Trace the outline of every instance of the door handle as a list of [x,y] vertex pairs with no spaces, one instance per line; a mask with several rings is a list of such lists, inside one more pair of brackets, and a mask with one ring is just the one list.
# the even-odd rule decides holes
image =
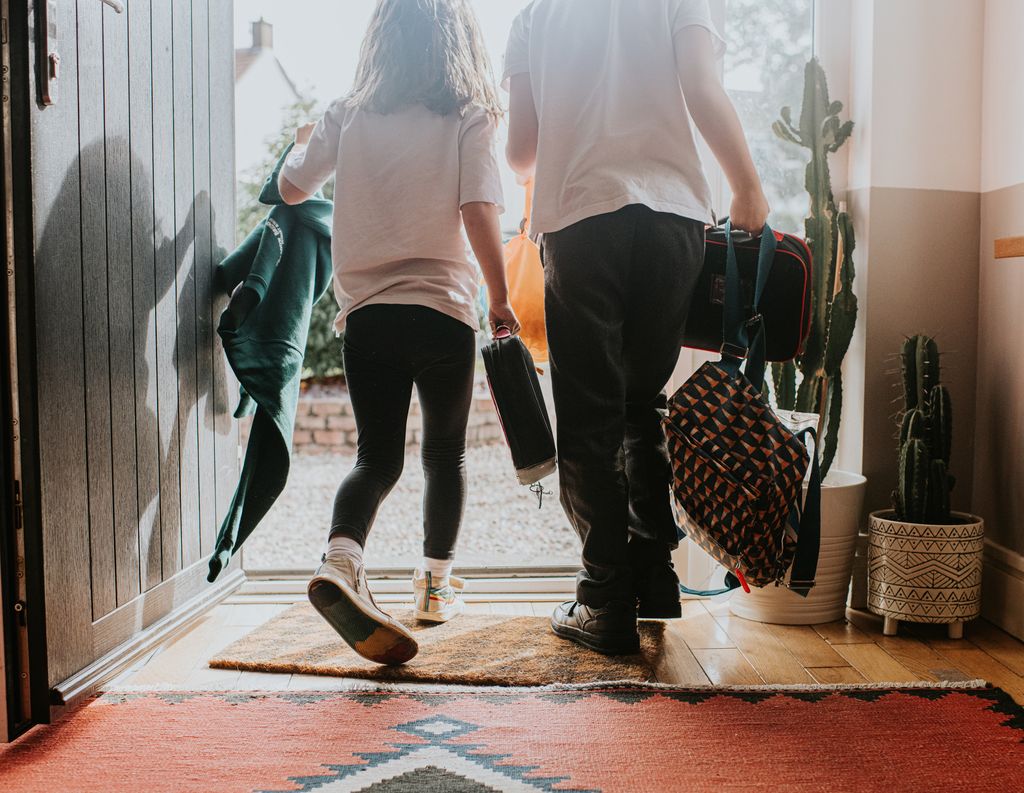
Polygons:
[[[59,97],[60,55],[58,51],[59,37],[56,0],[37,0],[36,5],[38,39],[37,46],[37,69],[38,101],[44,107],[56,104]],[[122,14],[126,8],[121,0],[99,0],[102,4],[109,7],[117,14]]]

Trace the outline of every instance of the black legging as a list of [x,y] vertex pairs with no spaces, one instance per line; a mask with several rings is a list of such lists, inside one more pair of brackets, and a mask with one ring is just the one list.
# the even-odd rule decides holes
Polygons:
[[425,478],[424,507],[424,557],[435,559],[452,559],[462,519],[466,496],[465,453],[468,418],[472,400],[476,355],[475,333],[467,324],[423,306],[371,305],[355,311],[348,319],[344,345],[346,376],[358,430],[358,453],[355,468],[343,481],[336,496],[330,537],[348,537],[364,545],[379,507],[399,479],[405,459],[407,422],[413,385],[417,388],[423,422],[421,452]]

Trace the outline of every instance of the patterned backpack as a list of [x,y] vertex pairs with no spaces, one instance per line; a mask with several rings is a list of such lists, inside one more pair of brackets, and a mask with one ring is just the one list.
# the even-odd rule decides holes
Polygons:
[[[728,570],[725,589],[712,592],[680,588],[689,594],[712,595],[742,586],[745,590],[786,582],[791,589],[805,597],[814,585],[820,541],[820,477],[816,452],[809,454],[805,439],[814,437],[813,429],[794,434],[780,420],[762,395],[765,367],[765,329],[757,308],[775,256],[777,239],[768,225],[762,233],[753,303],[753,321],[744,317],[740,297],[739,269],[730,224],[726,225],[728,244],[722,361],[705,363],[672,397],[664,424],[672,462],[674,504],[682,535],[687,535]],[[809,467],[811,473],[805,504],[801,505],[803,484]],[[749,336],[750,328],[756,331],[752,342]]]

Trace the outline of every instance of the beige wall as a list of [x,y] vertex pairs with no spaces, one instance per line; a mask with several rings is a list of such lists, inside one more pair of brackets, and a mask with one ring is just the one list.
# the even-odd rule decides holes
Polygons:
[[988,539],[1019,554],[1024,554],[1024,348],[1024,259],[995,260],[993,254],[994,240],[999,237],[1024,234],[1024,187],[1023,183],[983,194],[981,204],[981,259],[978,362],[977,427],[974,489],[974,509],[988,520]]
[[995,260],[994,241],[999,237],[1024,235],[1024,149],[1020,132],[1024,126],[1024,95],[1019,82],[1024,70],[1024,51],[1019,44],[1024,35],[1024,4],[1018,0],[986,0],[983,80],[981,202],[977,424],[974,482],[974,511],[986,519],[988,543],[983,591],[983,614],[1012,633],[1024,639],[1024,354],[1019,347],[1024,331],[1021,311],[1024,306],[1024,258]]
[[[861,469],[868,479],[866,510],[887,508],[895,481],[897,462],[894,419],[900,408],[897,354],[905,337],[919,332],[936,336],[945,354],[945,378],[953,393],[956,421],[953,469],[959,481],[953,502],[960,508],[970,508],[974,458],[973,442],[978,310],[977,300],[980,209],[981,140],[984,3],[946,0],[852,0],[844,15],[828,0],[822,7],[826,26],[830,15],[849,42],[848,79],[845,98],[857,127],[848,152],[846,196],[858,236],[857,290],[861,305],[858,334],[845,366],[847,382],[862,382],[858,395],[851,392],[844,410],[843,466],[859,451]],[[860,450],[850,433],[861,430]],[[822,38],[826,46],[834,42],[835,34]]]
[[980,201],[976,192],[877,187],[853,192],[853,206],[870,217],[869,254],[866,276],[866,295],[861,320],[866,327],[865,358],[864,452],[863,471],[868,479],[867,509],[887,508],[895,481],[897,458],[894,417],[900,409],[899,349],[904,338],[917,332],[935,336],[943,353],[943,378],[951,391],[954,404],[954,446],[952,470],[958,481],[953,500],[955,508],[970,509],[974,455],[975,350],[978,324],[978,304],[974,298],[978,288],[977,252],[979,241]]
[[987,0],[986,9],[983,101],[982,187],[980,252],[977,445],[975,464],[975,510],[988,520],[988,539],[1019,555],[1024,555],[1024,352],[1020,348],[1024,327],[1021,312],[1024,305],[1024,258],[995,260],[993,243],[998,237],[1024,235],[1024,148],[1020,131],[1024,122],[1024,95],[1019,80],[1024,71],[1024,51],[1019,44],[1024,32],[1024,4],[1016,0]]

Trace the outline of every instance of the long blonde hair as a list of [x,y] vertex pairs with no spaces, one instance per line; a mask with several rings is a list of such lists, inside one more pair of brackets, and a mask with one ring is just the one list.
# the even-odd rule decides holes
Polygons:
[[504,112],[498,100],[489,59],[476,16],[468,0],[379,0],[363,42],[354,87],[347,100],[349,106],[386,114],[414,104],[422,104],[439,115],[462,114],[470,104],[481,107],[496,119]]

